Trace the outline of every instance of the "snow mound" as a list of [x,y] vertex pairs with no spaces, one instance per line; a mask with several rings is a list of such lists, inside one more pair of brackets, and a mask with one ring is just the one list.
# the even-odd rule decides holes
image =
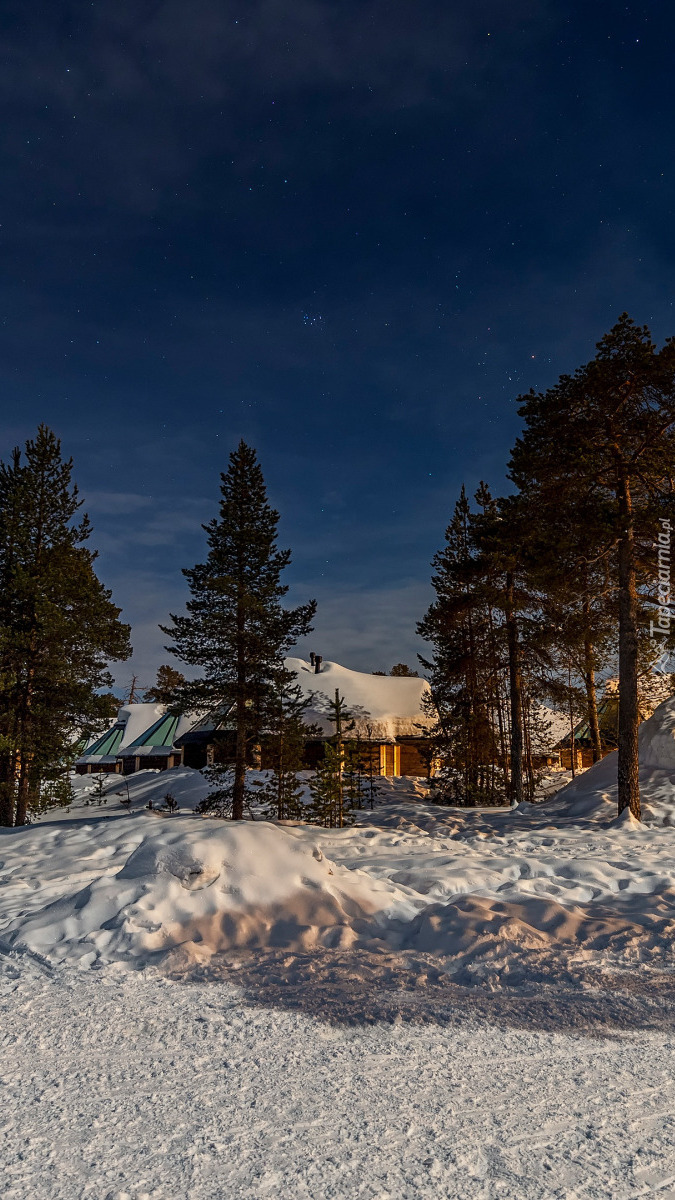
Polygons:
[[[98,816],[118,816],[128,798],[132,810],[145,807],[151,802],[154,808],[162,807],[168,793],[176,800],[181,810],[193,810],[208,794],[211,789],[202,773],[188,767],[183,766],[161,771],[154,769],[143,769],[127,777],[112,773],[102,776],[95,774],[70,777],[75,799],[72,810],[49,810],[43,819],[53,821],[70,818],[74,813],[80,816],[91,817],[92,813],[88,806],[94,804],[94,810]],[[104,803],[100,806],[95,803],[96,789],[101,778],[103,782],[103,795]]]
[[675,919],[675,832],[632,824],[561,821],[557,829],[541,815],[544,806],[524,806],[514,811],[444,809],[412,799],[361,814],[362,824],[339,831],[293,823],[223,822],[186,816],[164,818],[142,810],[60,821],[0,833],[0,881],[2,900],[0,947],[86,967],[117,963],[139,968],[154,963],[204,964],[217,955],[263,955],[274,953],[432,954],[446,972],[463,983],[568,978],[573,959],[624,967],[639,963],[671,966]]
[[[675,752],[675,698],[670,698],[641,729],[641,784],[646,821],[640,825],[627,814],[616,818],[616,754],[607,757],[546,802],[509,809],[452,809],[425,802],[423,781],[386,780],[376,809],[360,811],[357,825],[338,831],[296,823],[226,822],[197,818],[191,810],[209,787],[200,774],[184,768],[111,779],[108,805],[90,807],[92,780],[82,777],[79,803],[30,828],[0,830],[0,947],[46,960],[92,966],[119,963],[141,968],[154,962],[205,964],[218,955],[256,957],[260,973],[271,954],[362,954],[432,956],[457,982],[495,986],[575,980],[581,970],[649,968],[671,969],[675,927],[675,828]],[[162,816],[146,809],[147,801],[160,802],[169,790],[180,803],[180,816]]]
[[[67,827],[36,829],[33,849],[43,836],[43,854],[77,854],[78,844],[98,845],[97,858],[108,868],[64,895],[11,922],[3,937],[10,946],[19,944],[40,955],[79,961],[84,966],[111,960],[133,962],[141,966],[180,947],[191,960],[199,961],[219,951],[240,947],[283,946],[291,949],[352,944],[360,923],[378,914],[406,916],[412,911],[409,901],[388,883],[338,865],[325,857],[314,836],[298,839],[292,831],[273,824],[204,821],[187,826],[182,819],[166,821],[143,815],[130,831],[124,819]],[[107,864],[123,860],[117,871]]]
[[[652,825],[675,825],[675,697],[671,696],[657,707],[653,715],[639,727],[640,786],[644,823]],[[595,819],[607,822],[616,816],[617,796],[617,752],[613,752],[591,767],[560,791],[546,807],[553,819]]]
[[675,773],[675,697],[670,697],[657,707],[652,716],[641,725],[639,732],[639,748],[641,768],[665,770]]

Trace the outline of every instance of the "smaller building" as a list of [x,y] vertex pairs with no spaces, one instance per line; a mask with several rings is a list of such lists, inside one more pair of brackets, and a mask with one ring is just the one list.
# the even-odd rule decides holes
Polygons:
[[[90,745],[75,761],[76,774],[102,773],[122,773],[125,758],[141,759],[153,756],[150,749],[144,749],[129,755],[126,750],[139,743],[151,746],[154,742],[144,743],[145,734],[151,734],[152,739],[157,738],[157,728],[166,718],[166,707],[160,704],[142,703],[122,705],[115,721],[107,731]],[[160,769],[169,765],[178,765],[175,761],[169,764],[163,739],[157,757]],[[166,735],[168,727],[163,727],[162,740]]]
[[117,760],[121,765],[121,774],[128,775],[144,769],[164,770],[181,765],[183,758],[181,747],[176,746],[176,739],[194,723],[194,714],[179,716],[168,713],[164,713],[147,729],[131,742],[126,742],[117,753]]
[[[618,745],[619,700],[618,687],[614,680],[606,682],[604,694],[597,705],[599,727],[603,757],[617,749]],[[582,769],[593,765],[593,743],[589,721],[585,718],[575,726],[573,735],[574,747],[574,769]],[[557,744],[560,755],[561,766],[566,769],[570,769],[572,765],[572,735],[569,731]],[[644,719],[644,714],[640,711],[640,720]]]

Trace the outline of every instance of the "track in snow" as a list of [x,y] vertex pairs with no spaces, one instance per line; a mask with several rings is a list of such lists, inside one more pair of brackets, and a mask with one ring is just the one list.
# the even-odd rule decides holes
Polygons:
[[150,971],[120,974],[115,968],[80,973],[64,968],[48,978],[36,964],[13,962],[0,981],[0,1024],[4,1200],[254,1200],[308,1200],[362,1197],[366,1200],[592,1200],[631,1200],[639,1196],[671,1196],[675,1169],[675,1096],[672,1030],[654,1029],[591,1037],[522,1029],[514,1020],[486,1022],[479,1007],[451,1023],[332,1024],[302,1012],[251,1005],[231,983],[172,982]]

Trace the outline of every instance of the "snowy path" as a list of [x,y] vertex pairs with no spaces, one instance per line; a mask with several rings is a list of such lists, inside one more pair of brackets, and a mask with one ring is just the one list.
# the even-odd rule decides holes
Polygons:
[[337,1025],[286,1010],[242,1005],[239,990],[226,983],[183,984],[147,972],[44,970],[12,956],[0,971],[3,1200],[219,1200],[234,1198],[418,1200],[429,1197],[495,1200],[675,1197],[675,1036],[672,1031],[620,1032],[609,1037],[526,1031],[465,1016],[455,1023]]

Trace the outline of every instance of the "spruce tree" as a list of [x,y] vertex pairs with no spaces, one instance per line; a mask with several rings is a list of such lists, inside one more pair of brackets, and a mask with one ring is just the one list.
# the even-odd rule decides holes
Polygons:
[[528,573],[527,534],[533,514],[515,497],[510,496],[485,503],[477,494],[481,509],[472,522],[472,531],[477,553],[477,572],[483,583],[481,591],[497,621],[497,646],[501,645],[505,673],[504,692],[508,699],[504,721],[509,760],[509,794],[512,804],[533,799],[534,781],[532,723],[537,710],[534,702],[541,696],[546,678],[552,667],[550,631],[543,618],[541,598]]
[[[361,738],[365,755],[365,764],[363,796],[372,811],[374,809],[375,801],[380,794],[381,789],[380,782],[381,778],[379,756],[379,742],[374,736],[374,730],[370,721],[366,719],[364,731],[365,737]],[[426,734],[426,727],[423,728]]]
[[333,828],[341,828],[353,821],[346,808],[345,769],[345,735],[354,728],[354,722],[338,689],[336,689],[334,697],[329,703],[327,716],[334,728],[333,734],[324,744],[324,756],[317,766],[310,788],[311,799],[308,815],[313,823]]
[[429,673],[431,690],[431,714],[437,719],[434,734],[435,751],[443,764],[439,782],[444,800],[470,805],[496,801],[504,792],[503,768],[497,765],[506,758],[506,747],[498,745],[501,707],[491,611],[486,594],[486,573],[479,565],[468,498],[463,487],[446,533],[445,546],[434,558],[432,584],[437,596],[418,626],[418,633],[434,647],[432,657],[420,660]]
[[162,629],[174,642],[168,649],[182,661],[201,670],[201,679],[183,685],[178,698],[184,707],[204,709],[230,709],[235,732],[234,769],[224,788],[231,800],[232,818],[242,820],[246,795],[246,764],[253,745],[260,741],[268,717],[275,679],[283,664],[283,658],[298,637],[308,634],[316,607],[314,602],[286,610],[281,603],[289,588],[281,584],[281,574],[290,561],[290,550],[277,550],[278,513],[269,505],[263,476],[255,451],[242,441],[230,457],[228,471],[221,476],[220,515],[204,527],[209,548],[205,562],[183,571],[190,589],[186,615],[171,615],[172,625]]
[[81,502],[72,480],[72,460],[63,461],[59,439],[46,426],[40,426],[35,438],[28,441],[23,454],[16,448],[9,463],[0,463],[0,825],[24,824],[30,807],[39,807],[45,783],[62,778],[70,760],[75,732],[92,733],[107,714],[110,700],[98,691],[112,683],[106,662],[130,656],[129,628],[119,621],[120,612],[94,571],[95,553],[85,545],[92,531],[87,517],[79,514]]
[[369,786],[367,745],[362,738],[360,730],[357,729],[354,737],[344,741],[344,762],[343,769],[345,810],[350,811],[357,809],[363,809],[365,800],[371,800],[371,792]]
[[317,765],[310,784],[310,801],[307,811],[307,818],[313,824],[333,828],[342,825],[338,815],[342,810],[343,783],[342,778],[343,759],[340,751],[333,740],[329,740],[324,743],[324,753]]
[[535,702],[544,693],[546,677],[552,666],[550,631],[543,620],[541,599],[529,580],[524,545],[528,514],[515,498],[492,499],[485,484],[481,484],[475,496],[479,511],[473,511],[463,488],[446,535],[446,546],[435,556],[432,583],[437,596],[417,630],[433,647],[432,657],[420,660],[430,673],[431,699],[426,708],[435,719],[434,749],[443,766],[438,776],[440,803],[485,804],[502,803],[506,793],[515,805],[524,799],[532,799],[536,780],[533,759],[537,738],[538,711]]
[[266,814],[270,819],[285,820],[302,820],[305,814],[302,798],[304,789],[298,780],[298,773],[302,770],[306,739],[319,732],[317,728],[307,723],[305,719],[307,709],[311,703],[311,697],[305,697],[292,672],[282,670],[274,680],[270,693],[267,722],[264,737],[265,748],[271,765],[271,777],[258,789],[257,800],[266,806]]

